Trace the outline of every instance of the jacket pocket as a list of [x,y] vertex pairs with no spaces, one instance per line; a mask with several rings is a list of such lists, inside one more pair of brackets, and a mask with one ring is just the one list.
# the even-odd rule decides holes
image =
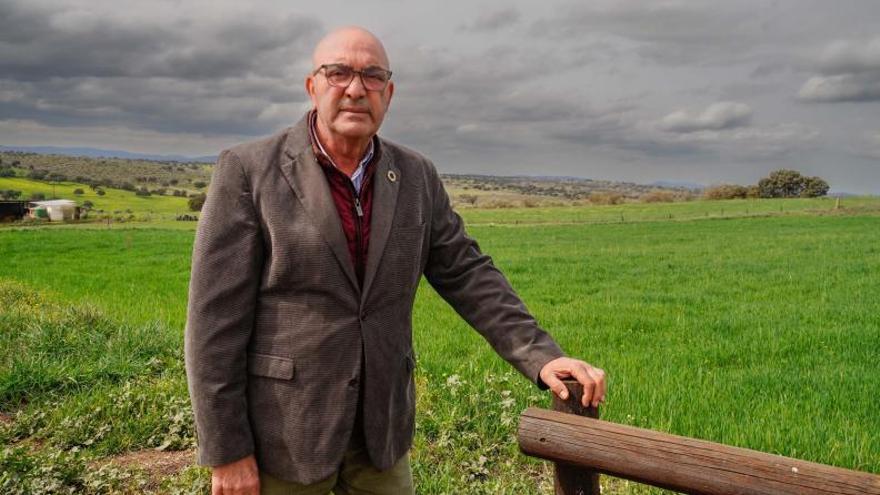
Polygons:
[[254,375],[286,380],[291,380],[294,375],[294,364],[293,360],[288,358],[263,354],[253,353],[248,353],[247,358],[247,368],[249,373]]

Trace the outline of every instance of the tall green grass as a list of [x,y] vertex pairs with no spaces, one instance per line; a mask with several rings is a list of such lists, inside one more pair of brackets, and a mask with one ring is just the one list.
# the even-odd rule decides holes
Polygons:
[[[567,351],[608,370],[611,390],[601,415],[608,420],[841,466],[880,474],[880,421],[876,398],[880,396],[880,283],[880,216],[814,215],[802,215],[606,224],[487,225],[472,220],[471,233],[507,275],[534,314]],[[414,319],[418,390],[417,432],[413,463],[420,493],[549,493],[549,471],[544,463],[526,459],[517,452],[514,436],[517,414],[528,405],[546,405],[549,398],[513,372],[426,284],[417,297]],[[43,288],[63,305],[87,301],[132,326],[159,321],[168,357],[179,351],[184,316],[192,232],[143,229],[79,230],[0,230],[0,277]],[[97,384],[94,398],[77,389],[47,387],[45,393],[66,398],[52,421],[89,416],[88,404],[119,395],[128,377],[96,374],[82,381]],[[135,378],[185,402],[182,370],[168,365],[158,376],[143,367]],[[122,433],[94,448],[99,455],[150,444],[146,433]],[[86,423],[96,430],[104,421],[124,425],[132,421],[110,414]],[[642,488],[615,482],[610,493],[642,493]],[[38,409],[29,409],[16,424],[27,425]],[[120,431],[147,431],[149,427],[123,426]]]

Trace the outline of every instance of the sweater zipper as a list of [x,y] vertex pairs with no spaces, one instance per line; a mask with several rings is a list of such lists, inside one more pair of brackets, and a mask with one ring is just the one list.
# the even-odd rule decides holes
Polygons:
[[360,200],[359,193],[351,182],[349,182],[351,191],[354,199],[355,217],[356,252],[356,270],[363,276],[362,272],[365,268],[363,258],[363,237],[362,226],[364,214]]

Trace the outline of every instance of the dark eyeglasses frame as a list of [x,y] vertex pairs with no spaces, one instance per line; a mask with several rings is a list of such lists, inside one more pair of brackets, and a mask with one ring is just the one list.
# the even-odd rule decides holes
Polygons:
[[[386,89],[392,75],[392,71],[379,67],[372,66],[362,70],[357,70],[345,64],[323,64],[313,71],[312,76],[317,75],[322,69],[325,70],[325,77],[330,85],[336,87],[347,88],[353,81],[356,74],[359,78],[360,76],[362,86],[369,91],[382,91]],[[386,74],[386,79],[383,86],[381,88],[375,89],[368,88],[364,81],[363,75],[366,70],[378,70]],[[326,69],[331,68],[341,68],[339,67],[349,69],[352,74],[348,82],[344,85],[334,84],[326,74]]]

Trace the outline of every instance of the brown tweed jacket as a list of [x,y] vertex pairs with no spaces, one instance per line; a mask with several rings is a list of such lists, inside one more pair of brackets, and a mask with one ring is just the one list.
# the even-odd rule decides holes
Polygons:
[[460,217],[454,213],[435,167],[421,155],[384,139],[379,140],[370,244],[363,287],[358,285],[341,225],[324,175],[309,144],[306,119],[267,139],[236,146],[220,154],[199,223],[194,246],[185,341],[186,368],[198,435],[200,464],[221,465],[255,453],[260,468],[279,478],[308,484],[329,477],[340,463],[355,421],[358,393],[362,389],[364,434],[369,455],[376,468],[387,469],[410,449],[414,428],[414,395],[411,314],[418,283],[422,275],[504,358],[535,383],[542,365],[564,354],[549,336],[540,329],[504,277],[465,232]]

